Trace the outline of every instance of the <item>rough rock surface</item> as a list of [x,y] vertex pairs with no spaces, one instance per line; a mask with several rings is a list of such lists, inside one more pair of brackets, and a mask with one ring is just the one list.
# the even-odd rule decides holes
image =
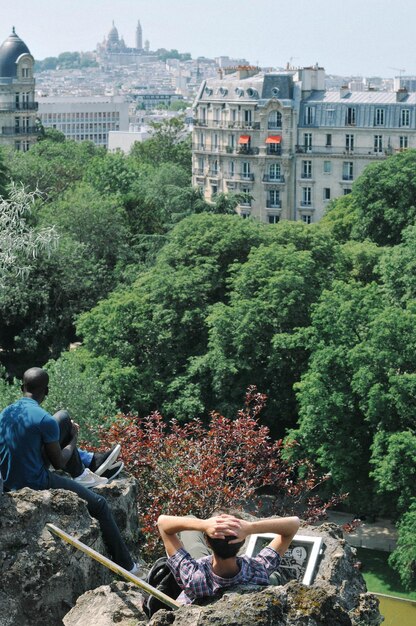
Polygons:
[[64,619],[65,626],[79,626],[90,623],[86,617],[93,614],[93,626],[110,626],[116,623],[120,626],[165,626],[172,624],[176,626],[362,626],[380,626],[382,619],[378,610],[378,600],[371,594],[367,593],[363,578],[354,566],[354,551],[342,538],[342,532],[336,525],[325,524],[318,528],[302,527],[301,534],[324,536],[324,552],[313,585],[308,587],[294,581],[279,587],[252,587],[244,586],[229,590],[219,599],[207,601],[203,605],[182,607],[176,611],[158,611],[148,623],[140,607],[140,591],[126,583],[123,588],[126,606],[120,607],[121,596],[120,589],[104,586],[81,597],[76,605]]
[[[89,546],[106,555],[98,523],[89,516],[85,502],[78,498],[74,493],[61,490],[34,491],[26,488],[16,492],[0,495],[0,626],[58,626],[62,624],[62,618],[74,605],[78,597],[88,590],[113,580],[114,574],[98,563],[50,534],[45,523],[53,523]],[[130,477],[99,488],[100,493],[106,497],[127,543],[132,549],[133,556],[137,552],[138,524],[136,505],[136,481]]]

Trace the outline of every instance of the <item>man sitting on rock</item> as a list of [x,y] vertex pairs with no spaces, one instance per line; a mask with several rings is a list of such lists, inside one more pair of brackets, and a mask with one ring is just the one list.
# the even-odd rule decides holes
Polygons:
[[[37,490],[50,489],[63,489],[74,492],[87,503],[89,514],[98,520],[107,547],[114,561],[129,571],[136,574],[138,570],[122,538],[105,498],[88,489],[106,483],[109,477],[96,475],[84,466],[80,457],[80,452],[76,446],[79,426],[71,420],[67,411],[59,411],[54,417],[39,406],[48,393],[49,376],[46,371],[35,366],[24,373],[22,389],[23,397],[0,412],[0,470],[3,477],[5,492],[27,487]],[[109,459],[114,461],[119,451],[116,447],[106,454],[89,458],[90,463],[100,463],[99,469],[110,472]],[[72,479],[48,470],[50,464],[56,469],[63,469],[70,474]]]
[[[214,596],[220,589],[242,584],[269,585],[269,576],[279,568],[281,558],[287,550],[299,527],[299,518],[293,517],[264,519],[249,522],[226,513],[221,513],[207,519],[161,515],[158,520],[158,526],[168,557],[167,563],[182,591],[178,598],[179,603],[190,604],[198,598]],[[275,533],[276,537],[254,557],[236,556],[247,536],[258,533]],[[212,549],[212,555],[208,549],[206,543]]]

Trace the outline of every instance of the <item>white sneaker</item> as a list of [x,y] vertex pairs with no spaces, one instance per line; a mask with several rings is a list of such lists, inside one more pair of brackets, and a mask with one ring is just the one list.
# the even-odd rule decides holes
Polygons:
[[92,472],[86,467],[84,471],[79,477],[74,478],[74,480],[85,487],[89,488],[93,488],[98,486],[107,484],[108,479],[104,477],[98,476]]
[[116,462],[121,450],[120,444],[117,444],[109,451],[106,454],[102,455],[99,453],[96,455],[99,459],[101,455],[103,457],[100,464],[95,470],[95,475],[101,476],[104,472],[112,467]]

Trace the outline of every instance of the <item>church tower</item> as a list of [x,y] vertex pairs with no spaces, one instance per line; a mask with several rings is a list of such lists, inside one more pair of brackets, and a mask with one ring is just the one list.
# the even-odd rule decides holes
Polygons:
[[142,29],[140,21],[139,20],[137,25],[136,32],[136,48],[137,50],[141,50],[143,49],[142,36]]

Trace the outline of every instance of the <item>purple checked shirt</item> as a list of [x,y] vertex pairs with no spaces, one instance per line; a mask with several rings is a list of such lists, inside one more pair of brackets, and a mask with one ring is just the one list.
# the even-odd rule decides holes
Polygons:
[[190,555],[184,548],[180,548],[177,552],[168,559],[167,563],[182,591],[177,600],[183,604],[191,604],[197,598],[213,596],[221,589],[241,584],[261,585],[265,586],[269,585],[269,576],[279,568],[280,562],[280,555],[270,547],[264,547],[256,557],[236,557],[240,569],[239,573],[232,578],[223,578],[213,573],[212,568],[212,556],[208,556],[195,560]]

